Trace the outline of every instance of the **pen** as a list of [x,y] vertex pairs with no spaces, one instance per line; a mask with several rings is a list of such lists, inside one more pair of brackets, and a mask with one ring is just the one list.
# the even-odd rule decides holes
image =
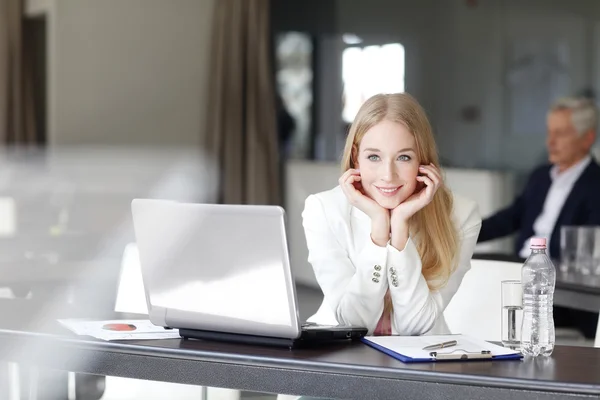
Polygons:
[[449,341],[431,345],[424,347],[423,350],[429,350],[440,349],[457,345],[457,341],[455,340],[451,340],[453,341]]

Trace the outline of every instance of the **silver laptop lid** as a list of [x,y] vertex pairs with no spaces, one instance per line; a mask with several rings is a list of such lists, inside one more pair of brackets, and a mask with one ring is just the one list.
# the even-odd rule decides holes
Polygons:
[[274,206],[191,204],[164,200],[134,199],[132,205],[134,226],[150,318],[153,323],[172,327],[290,338],[299,337],[300,330],[295,289],[290,267],[284,220],[284,209]]

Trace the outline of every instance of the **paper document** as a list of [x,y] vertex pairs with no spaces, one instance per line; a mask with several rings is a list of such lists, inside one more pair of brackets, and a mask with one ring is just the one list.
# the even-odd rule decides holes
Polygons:
[[430,359],[432,350],[422,350],[424,347],[454,340],[458,341],[456,345],[437,350],[433,350],[440,354],[473,353],[484,351],[490,351],[493,356],[500,356],[517,354],[520,352],[464,335],[425,335],[423,336],[370,336],[363,339],[369,341],[401,355],[415,359]]
[[59,319],[58,322],[76,334],[90,336],[103,340],[109,341],[118,340],[132,340],[165,339],[180,338],[178,329],[167,329],[153,324],[148,320],[112,320],[98,321],[75,319]]

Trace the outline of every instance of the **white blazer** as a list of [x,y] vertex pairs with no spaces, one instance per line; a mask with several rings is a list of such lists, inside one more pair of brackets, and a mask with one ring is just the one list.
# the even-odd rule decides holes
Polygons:
[[309,253],[308,261],[312,264],[318,282],[324,294],[324,300],[318,311],[309,321],[324,324],[350,324],[367,327],[370,335],[374,330],[383,312],[383,298],[389,286],[393,305],[392,322],[392,334],[405,335],[438,334],[450,333],[442,313],[456,292],[465,274],[470,268],[470,263],[481,225],[481,220],[476,203],[454,194],[453,219],[459,231],[460,246],[458,264],[446,285],[439,290],[431,291],[421,272],[422,266],[420,256],[410,237],[403,251],[399,251],[389,244],[385,247],[376,246],[370,238],[371,222],[367,215],[349,203],[340,186],[334,189],[309,196],[306,200],[302,217]]

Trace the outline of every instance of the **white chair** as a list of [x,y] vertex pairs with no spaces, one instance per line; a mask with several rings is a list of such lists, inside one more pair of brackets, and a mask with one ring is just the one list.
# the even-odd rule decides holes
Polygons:
[[596,335],[595,340],[594,347],[599,348],[600,348],[600,319],[599,317],[598,323]]
[[448,305],[444,312],[444,316],[452,333],[459,333],[469,335],[482,340],[501,341],[501,280],[520,280],[522,264],[518,263],[482,260],[471,260],[471,270],[466,273],[457,292]]

